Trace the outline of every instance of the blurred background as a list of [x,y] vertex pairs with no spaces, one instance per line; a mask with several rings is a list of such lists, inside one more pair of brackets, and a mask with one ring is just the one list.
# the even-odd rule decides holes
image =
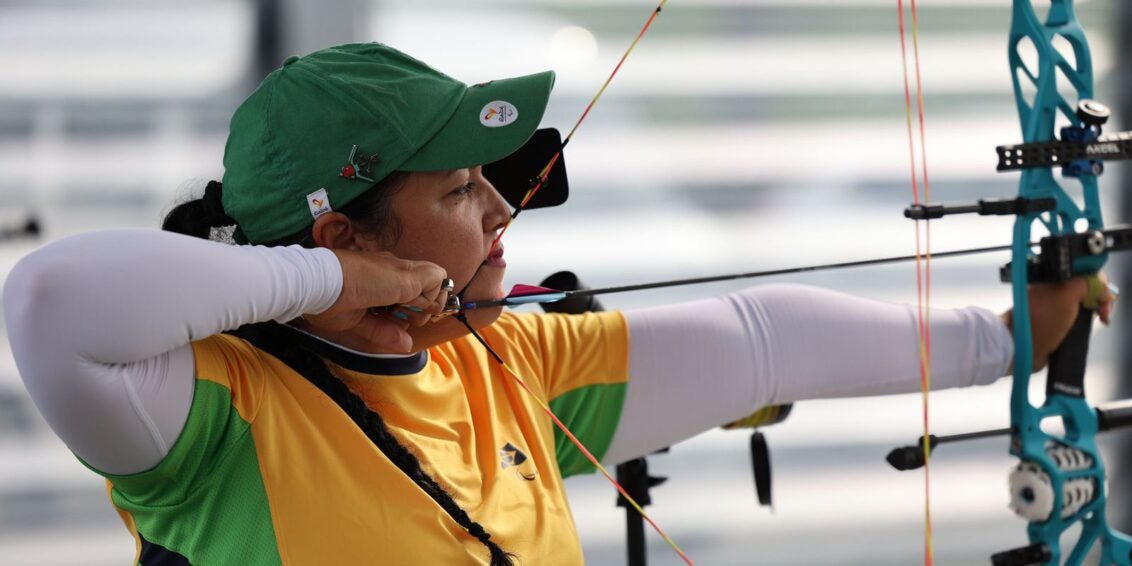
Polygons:
[[[534,282],[559,269],[572,269],[591,287],[913,253],[913,226],[900,214],[911,198],[897,15],[891,0],[674,0],[667,7],[567,149],[572,195],[567,206],[527,213],[506,238],[511,282]],[[31,216],[43,227],[41,237],[0,244],[0,276],[33,247],[71,233],[121,226],[157,227],[163,211],[220,175],[229,115],[260,79],[287,56],[350,41],[380,41],[400,48],[469,83],[554,68],[559,79],[544,123],[568,130],[655,5],[646,0],[215,0],[9,0],[0,2],[0,226],[20,227]],[[890,448],[913,441],[920,431],[920,397],[907,396],[799,403],[787,422],[767,430],[774,467],[775,512],[756,506],[745,432],[710,432],[649,459],[653,471],[670,479],[653,492],[652,516],[702,564],[914,564],[922,562],[923,476],[892,471],[882,459]],[[1008,0],[934,0],[919,3],[929,162],[935,200],[961,202],[1016,193],[1017,175],[995,175],[994,146],[1021,141],[1006,62]],[[103,483],[79,464],[37,416],[2,339],[0,346],[0,564],[126,564],[133,558],[134,544],[107,502]],[[937,564],[986,564],[991,553],[1025,544],[1025,525],[1008,511],[1006,440],[1001,438],[947,447],[933,458],[933,506]],[[589,564],[625,564],[623,514],[605,480],[591,476],[567,482]],[[1130,110],[1118,55],[1132,20],[1117,0],[1077,1],[1093,50],[1101,99]],[[1008,287],[997,282],[1001,255],[934,262],[933,306],[942,308],[978,305],[1003,311],[1010,303]],[[932,431],[945,434],[1008,425],[1008,379],[996,385],[933,395]],[[915,301],[915,270],[906,265],[791,277],[787,280],[895,302]],[[1093,401],[1128,396],[1120,338],[1132,312],[1125,312],[1112,328],[1096,332],[1089,384]],[[933,250],[1010,243],[1010,220],[956,217],[934,224]],[[737,282],[604,297],[609,308],[629,308],[715,295],[747,285]],[[1112,496],[1117,503],[1132,498],[1129,468],[1113,453]],[[1124,167],[1113,163],[1104,181],[1113,213],[1120,211]],[[678,564],[678,558],[650,533],[650,564]],[[1115,513],[1110,518],[1127,530],[1132,521]]]

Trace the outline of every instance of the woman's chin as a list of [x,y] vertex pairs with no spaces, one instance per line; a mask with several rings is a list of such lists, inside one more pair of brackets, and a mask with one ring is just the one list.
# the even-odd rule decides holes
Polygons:
[[485,268],[470,287],[463,294],[466,299],[470,301],[474,301],[493,300],[502,298],[506,296],[506,292],[503,285],[503,270],[491,270],[499,273],[489,273]]
[[[454,340],[469,335],[468,331],[462,322],[450,316],[445,318],[408,331],[413,341],[412,351],[416,352]],[[466,311],[466,320],[471,327],[478,330],[488,326],[495,322],[503,312],[503,307],[492,307]]]

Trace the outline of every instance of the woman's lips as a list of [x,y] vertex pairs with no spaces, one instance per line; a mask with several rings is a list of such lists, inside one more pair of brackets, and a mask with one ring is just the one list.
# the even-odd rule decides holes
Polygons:
[[487,258],[484,263],[486,265],[490,267],[506,267],[507,264],[503,256],[504,254],[504,248],[500,243],[491,254]]

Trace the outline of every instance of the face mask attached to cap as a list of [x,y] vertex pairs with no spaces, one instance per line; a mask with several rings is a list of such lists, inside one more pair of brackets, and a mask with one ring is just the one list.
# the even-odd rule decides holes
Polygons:
[[[562,148],[561,136],[558,130],[553,128],[544,128],[536,131],[522,147],[503,159],[483,166],[483,175],[513,208],[518,208],[526,194],[538,181],[539,173]],[[525,208],[530,209],[557,206],[566,202],[569,194],[564,154],[559,156],[547,179]]]

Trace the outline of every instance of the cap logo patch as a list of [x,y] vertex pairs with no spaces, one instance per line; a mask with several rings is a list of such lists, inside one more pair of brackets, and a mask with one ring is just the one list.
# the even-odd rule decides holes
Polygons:
[[328,195],[325,188],[321,188],[316,191],[311,193],[306,196],[306,200],[313,218],[317,219],[320,216],[331,211]]
[[491,128],[507,126],[515,122],[518,117],[518,110],[514,105],[508,102],[499,100],[490,102],[481,110],[479,118],[482,125]]
[[372,183],[376,182],[371,178],[373,167],[379,160],[378,154],[368,155],[360,151],[357,144],[353,145],[348,157],[346,165],[342,166],[339,172],[339,176],[348,179],[354,179]]

